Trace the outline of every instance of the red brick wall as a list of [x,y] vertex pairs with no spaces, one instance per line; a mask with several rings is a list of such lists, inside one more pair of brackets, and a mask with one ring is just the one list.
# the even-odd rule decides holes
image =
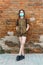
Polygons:
[[38,0],[3,0],[5,1],[1,0],[0,1],[0,37],[5,37],[3,36],[7,35],[7,31],[14,31],[14,35],[16,32],[15,27],[16,27],[15,23],[16,25],[16,21],[18,17],[18,12],[20,9],[24,9],[26,14],[26,18],[29,19],[32,15],[33,13],[33,15],[36,19],[36,21],[34,22],[30,22],[30,30],[28,31],[28,35],[27,36],[28,40],[31,39],[35,41],[38,41],[40,33],[41,34],[43,34],[43,1],[41,0],[42,1]]

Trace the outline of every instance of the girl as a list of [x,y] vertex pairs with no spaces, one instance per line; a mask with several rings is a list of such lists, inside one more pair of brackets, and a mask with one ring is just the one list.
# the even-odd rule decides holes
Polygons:
[[16,58],[17,61],[21,60],[25,58],[24,50],[24,46],[26,41],[27,32],[29,28],[29,24],[28,23],[26,18],[25,20],[25,12],[22,8],[20,11],[19,9],[19,17],[17,21],[16,26],[17,35],[19,39],[20,43],[20,48],[18,56]]

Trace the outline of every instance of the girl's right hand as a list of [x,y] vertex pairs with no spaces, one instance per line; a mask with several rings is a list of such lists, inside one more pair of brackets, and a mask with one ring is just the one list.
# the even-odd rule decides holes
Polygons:
[[16,26],[16,30],[18,30],[18,26]]
[[19,32],[19,28],[20,27],[16,26],[16,31]]

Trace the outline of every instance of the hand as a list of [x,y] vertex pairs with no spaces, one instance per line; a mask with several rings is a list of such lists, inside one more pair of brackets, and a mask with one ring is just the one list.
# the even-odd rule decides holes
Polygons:
[[28,31],[27,27],[26,30],[27,31]]
[[18,30],[18,26],[16,26],[16,30]]
[[27,31],[29,30],[29,25],[27,24],[26,32]]
[[16,26],[16,31],[19,32],[19,28],[20,27]]

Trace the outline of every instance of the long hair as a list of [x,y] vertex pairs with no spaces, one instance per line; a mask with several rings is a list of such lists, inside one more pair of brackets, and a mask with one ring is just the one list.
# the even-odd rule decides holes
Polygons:
[[22,11],[24,12],[24,18],[25,16],[25,12],[22,8],[21,10],[20,9],[18,14],[20,19],[20,11]]

